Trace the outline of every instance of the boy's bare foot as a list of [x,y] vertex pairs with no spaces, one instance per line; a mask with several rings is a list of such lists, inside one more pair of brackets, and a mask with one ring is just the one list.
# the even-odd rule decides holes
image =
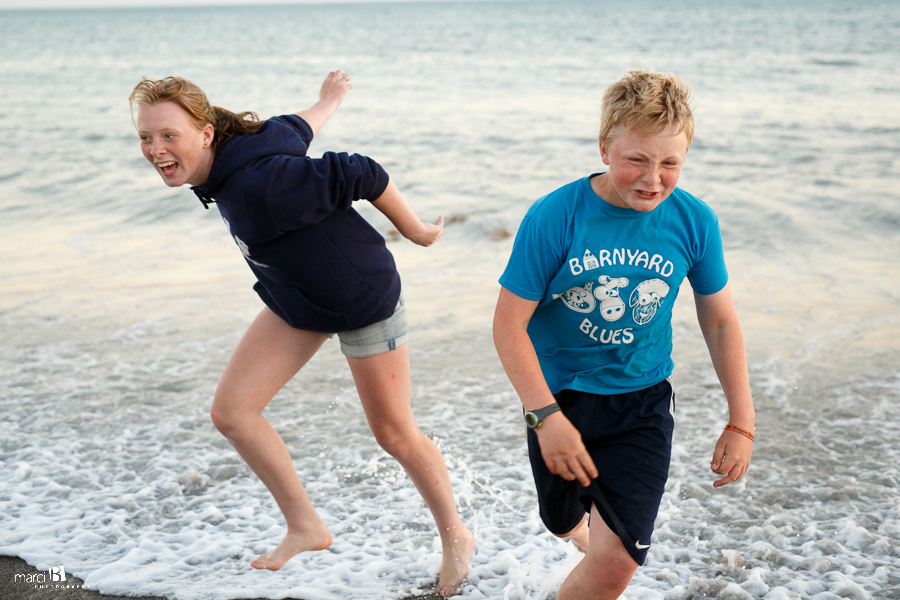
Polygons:
[[469,570],[469,561],[474,549],[475,539],[472,533],[462,525],[462,531],[453,536],[449,544],[443,544],[443,554],[441,570],[437,582],[438,593],[443,596],[449,596],[456,593],[466,578]]
[[289,532],[277,547],[272,551],[264,554],[252,562],[251,566],[257,569],[279,570],[292,557],[304,551],[324,550],[330,546],[332,542],[331,534],[324,523],[314,531],[295,533]]

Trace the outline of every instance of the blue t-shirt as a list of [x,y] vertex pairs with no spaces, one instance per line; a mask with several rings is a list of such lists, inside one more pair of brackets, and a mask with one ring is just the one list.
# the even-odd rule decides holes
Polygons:
[[509,263],[500,280],[501,286],[523,298],[539,302],[527,329],[552,394],[567,389],[600,394],[622,393],[644,389],[667,378],[673,370],[671,312],[682,281],[687,276],[694,291],[705,296],[722,290],[728,280],[717,216],[707,204],[678,188],[652,212],[644,213],[611,205],[593,193],[588,176],[562,187],[535,202],[526,215],[518,231]]

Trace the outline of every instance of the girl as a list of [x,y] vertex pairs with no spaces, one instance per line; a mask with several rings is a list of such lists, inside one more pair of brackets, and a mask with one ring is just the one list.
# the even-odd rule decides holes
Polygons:
[[327,549],[333,541],[329,530],[313,508],[296,473],[284,442],[261,413],[272,398],[310,359],[327,339],[337,333],[351,370],[369,424],[379,445],[402,464],[433,514],[442,541],[443,557],[437,588],[442,595],[454,594],[465,578],[475,539],[458,517],[445,463],[436,445],[417,428],[410,406],[410,375],[405,312],[397,269],[382,237],[350,206],[354,200],[369,199],[395,226],[402,235],[417,244],[428,247],[443,235],[443,218],[434,225],[420,221],[382,167],[368,157],[329,152],[317,160],[306,156],[308,145],[352,87],[349,76],[341,70],[330,73],[321,86],[318,102],[302,112],[261,121],[252,113],[235,113],[210,105],[202,90],[182,77],[140,81],[130,96],[143,153],[169,187],[189,184],[206,208],[214,202],[258,281],[254,287],[266,305],[241,339],[218,385],[211,411],[212,421],[269,489],[287,521],[287,534],[278,546],[251,563],[254,568],[277,570],[298,552]]

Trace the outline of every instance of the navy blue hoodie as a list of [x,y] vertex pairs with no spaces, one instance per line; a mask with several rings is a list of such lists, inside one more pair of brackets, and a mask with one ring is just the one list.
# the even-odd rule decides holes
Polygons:
[[329,152],[316,160],[305,155],[314,134],[308,124],[296,114],[270,118],[258,133],[237,135],[218,148],[206,183],[192,188],[204,204],[214,201],[258,281],[254,287],[265,304],[294,328],[331,333],[359,328],[391,317],[400,295],[400,277],[383,237],[351,207],[354,200],[380,198],[390,179],[380,164],[365,156]]

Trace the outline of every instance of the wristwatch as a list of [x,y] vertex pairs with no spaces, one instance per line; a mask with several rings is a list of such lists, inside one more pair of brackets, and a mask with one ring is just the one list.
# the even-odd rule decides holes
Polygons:
[[557,403],[554,403],[540,409],[525,412],[524,415],[525,421],[528,428],[533,430],[539,428],[546,417],[556,412],[561,410]]

